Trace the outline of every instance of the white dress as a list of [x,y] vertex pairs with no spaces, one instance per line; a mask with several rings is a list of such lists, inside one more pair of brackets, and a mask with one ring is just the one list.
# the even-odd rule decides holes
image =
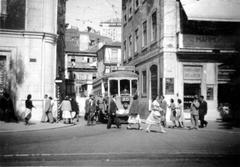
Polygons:
[[160,105],[156,100],[154,100],[151,106],[151,112],[146,120],[146,123],[149,124],[160,124],[161,118],[162,117],[158,117],[153,113],[155,112],[159,112],[159,116],[160,114],[159,110],[160,111],[161,110]]

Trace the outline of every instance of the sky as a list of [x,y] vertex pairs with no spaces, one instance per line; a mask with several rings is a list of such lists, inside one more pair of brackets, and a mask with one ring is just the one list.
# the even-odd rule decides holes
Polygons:
[[105,21],[111,19],[118,18],[116,17],[121,18],[121,0],[68,0],[67,2],[66,15],[66,23],[69,23],[69,27],[74,26],[78,26],[80,30],[83,30],[81,31],[88,29],[85,27],[90,26],[97,30],[99,29],[99,24],[101,21]]

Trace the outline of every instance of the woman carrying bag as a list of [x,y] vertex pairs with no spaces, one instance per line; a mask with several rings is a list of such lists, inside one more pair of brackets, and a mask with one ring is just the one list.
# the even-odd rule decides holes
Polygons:
[[161,133],[165,133],[166,132],[161,124],[161,114],[160,114],[162,110],[162,108],[160,108],[160,104],[158,102],[158,97],[157,95],[154,99],[153,97],[153,101],[151,105],[151,111],[147,119],[146,118],[147,129],[146,127],[146,132],[149,133],[150,131],[150,129],[152,125],[156,125],[160,127],[160,131]]

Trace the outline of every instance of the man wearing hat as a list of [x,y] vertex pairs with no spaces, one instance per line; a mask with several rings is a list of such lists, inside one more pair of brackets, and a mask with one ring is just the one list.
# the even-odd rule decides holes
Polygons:
[[92,92],[89,96],[89,99],[86,100],[85,107],[85,111],[87,115],[87,124],[88,126],[93,125],[93,122],[96,110],[96,104],[93,93]]

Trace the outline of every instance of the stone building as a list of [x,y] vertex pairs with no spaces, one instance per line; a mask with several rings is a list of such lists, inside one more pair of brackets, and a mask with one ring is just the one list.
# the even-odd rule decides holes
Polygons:
[[97,33],[89,32],[82,32],[75,28],[70,28],[72,29],[67,29],[66,34],[65,42],[66,46],[65,62],[65,68],[66,88],[66,94],[81,97],[88,97],[92,90],[93,81],[96,77],[97,69],[96,64],[97,66],[97,50],[101,47],[106,43],[113,41],[109,38],[101,35]]
[[158,95],[164,95],[169,104],[170,98],[177,99],[181,99],[184,104],[184,111],[189,118],[189,109],[190,103],[194,95],[203,95],[208,103],[208,110],[207,119],[215,119],[219,117],[217,109],[219,103],[230,102],[228,97],[230,85],[230,76],[234,69],[230,66],[223,63],[229,60],[234,61],[234,57],[239,55],[236,45],[239,38],[240,18],[240,11],[239,13],[240,3],[236,0],[227,1],[215,0],[201,0],[199,1],[192,0],[122,0],[122,59],[124,65],[134,65],[139,76],[138,88],[142,109],[146,111],[146,115],[153,96]]
[[0,69],[0,89],[5,89],[10,92],[10,94],[14,102],[16,110],[20,117],[25,110],[25,101],[28,94],[32,94],[33,103],[36,107],[33,112],[33,120],[40,120],[42,111],[44,94],[47,94],[55,98],[55,83],[54,81],[56,77],[56,52],[57,30],[57,18],[58,0],[53,0],[49,1],[43,0],[0,0]]

